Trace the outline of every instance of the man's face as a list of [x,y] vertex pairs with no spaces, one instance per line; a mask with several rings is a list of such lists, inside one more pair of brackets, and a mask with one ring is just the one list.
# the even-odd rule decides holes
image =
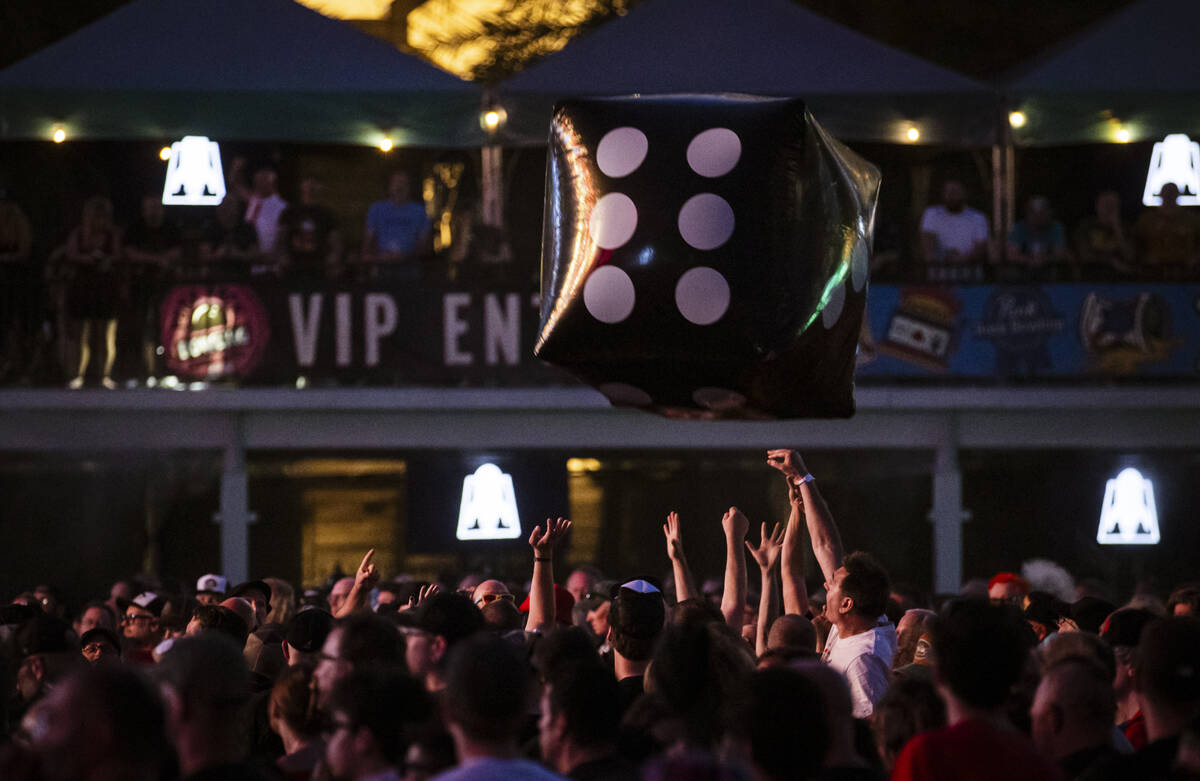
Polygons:
[[123,636],[139,644],[148,644],[155,639],[158,629],[158,620],[151,612],[131,604],[126,610],[122,623]]
[[212,592],[201,592],[196,595],[196,602],[203,605],[218,605],[222,601],[223,597]]
[[397,173],[392,175],[389,180],[388,193],[390,198],[394,200],[407,200],[409,196],[409,177],[403,173]]
[[255,619],[257,626],[262,626],[267,623],[267,619],[270,609],[269,599],[267,595],[257,590],[249,590],[242,596],[253,605]]
[[395,592],[386,590],[380,590],[376,602],[377,606],[387,605],[396,603],[397,599],[397,596]]
[[548,684],[543,689],[540,700],[540,715],[538,724],[539,744],[541,755],[544,761],[555,767],[557,758],[564,738],[561,718],[557,718],[552,709],[550,693],[551,688]]
[[92,663],[96,663],[106,658],[114,659],[120,656],[120,650],[108,640],[102,637],[94,639],[80,649],[83,657]]
[[990,600],[1012,602],[1019,605],[1023,600],[1023,596],[1021,585],[1015,581],[1007,581],[1009,582],[997,583],[989,588],[988,595]]
[[947,181],[943,188],[943,204],[950,212],[957,212],[962,210],[965,205],[965,192],[962,184],[956,181]]
[[319,661],[314,671],[314,679],[317,685],[319,705],[326,705],[336,683],[351,672],[351,664],[341,658],[340,651],[342,632],[341,627],[335,627],[328,636],[319,655]]
[[276,176],[274,172],[269,170],[260,170],[254,174],[253,183],[253,187],[255,194],[261,197],[267,197],[273,194],[276,188]]
[[105,628],[115,631],[116,627],[112,625],[112,621],[105,609],[98,606],[94,606],[85,610],[79,619],[76,631],[81,636],[88,631],[99,626]]
[[827,594],[824,612],[825,616],[832,624],[837,625],[843,614],[840,609],[843,596],[841,589],[841,585],[847,573],[846,568],[842,567],[835,571],[833,581],[825,584]]
[[1032,726],[1031,735],[1037,748],[1044,756],[1052,758],[1056,756],[1055,749],[1058,716],[1058,712],[1053,700],[1052,683],[1049,678],[1044,678],[1039,685],[1030,710]]
[[593,584],[590,576],[586,573],[580,570],[575,570],[568,578],[566,582],[566,590],[571,593],[577,603],[591,590]]
[[594,634],[598,637],[603,638],[607,636],[609,628],[609,621],[608,619],[611,607],[611,601],[607,600],[587,613],[586,620]]
[[1128,646],[1117,646],[1113,648],[1115,663],[1115,672],[1113,684],[1114,693],[1119,701],[1133,692],[1134,668],[1132,663],[1134,649]]
[[351,578],[343,578],[336,582],[331,590],[329,597],[329,603],[331,611],[336,614],[343,604],[354,585],[354,580]]
[[22,702],[28,703],[35,699],[42,689],[42,679],[39,673],[42,661],[34,655],[25,658],[18,667],[16,681],[16,691]]
[[28,715],[26,721],[34,722],[29,731],[32,748],[39,758],[44,777],[56,779],[104,777],[98,772],[98,765],[112,747],[110,734],[102,720],[88,717],[93,710],[81,695],[77,680],[68,680],[50,691]]
[[325,755],[326,761],[333,776],[338,779],[352,779],[356,778],[355,767],[356,752],[354,744],[354,730],[345,712],[336,709],[330,716],[330,721],[327,728]]
[[405,656],[407,665],[411,673],[418,678],[423,678],[434,670],[436,660],[434,650],[434,635],[419,629],[409,628],[404,630],[405,638]]
[[477,607],[481,608],[487,604],[498,599],[507,599],[512,600],[513,596],[505,584],[501,581],[492,579],[480,583],[475,589],[473,595],[473,599]]

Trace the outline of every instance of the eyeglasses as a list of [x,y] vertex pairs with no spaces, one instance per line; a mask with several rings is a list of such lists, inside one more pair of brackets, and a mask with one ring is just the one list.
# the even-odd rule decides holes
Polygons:
[[86,654],[91,654],[98,655],[107,651],[115,653],[116,649],[111,646],[111,644],[104,642],[92,642],[82,648],[81,651]]
[[498,600],[516,601],[514,595],[510,593],[488,593],[475,600],[476,605],[482,604],[486,605]]
[[131,614],[125,614],[122,618],[122,622],[127,623],[132,623],[143,620],[147,621],[154,620],[155,617],[151,615]]

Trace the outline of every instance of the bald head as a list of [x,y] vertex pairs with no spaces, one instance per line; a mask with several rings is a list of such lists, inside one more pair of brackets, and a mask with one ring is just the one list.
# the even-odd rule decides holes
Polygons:
[[1085,749],[1107,744],[1110,740],[1116,705],[1111,683],[1111,676],[1100,662],[1090,657],[1075,656],[1060,659],[1046,670],[1038,687],[1031,707],[1032,735],[1040,752],[1057,760]]
[[482,607],[487,604],[498,599],[504,600],[506,595],[511,596],[511,592],[508,588],[502,581],[494,579],[485,580],[475,587],[472,596],[473,600],[477,606]]
[[931,631],[936,615],[933,611],[922,609],[912,609],[905,612],[897,625],[897,649],[893,657],[892,669],[895,670],[914,662],[919,642],[922,635],[927,634]]
[[336,581],[331,590],[328,599],[331,612],[336,615],[339,609],[344,603],[354,585],[354,578],[346,577]]
[[811,621],[805,617],[797,614],[785,614],[776,619],[770,628],[767,640],[767,650],[801,649],[809,651],[815,651],[816,645],[816,631]]

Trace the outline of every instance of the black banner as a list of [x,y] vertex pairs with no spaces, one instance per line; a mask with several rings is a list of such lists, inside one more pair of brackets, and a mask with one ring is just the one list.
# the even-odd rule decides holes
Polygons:
[[168,289],[162,299],[160,334],[168,372],[186,380],[230,380],[245,384],[282,384],[303,376],[308,384],[367,385],[426,384],[480,386],[574,384],[565,374],[532,357],[538,324],[537,292],[507,288],[365,284],[326,286],[254,282],[180,284]]

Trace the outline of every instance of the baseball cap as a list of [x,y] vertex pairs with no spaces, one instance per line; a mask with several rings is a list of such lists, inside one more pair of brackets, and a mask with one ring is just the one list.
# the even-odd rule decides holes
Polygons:
[[319,651],[333,628],[334,619],[330,613],[319,608],[306,608],[297,613],[289,624],[285,635],[285,639],[288,645],[303,653],[311,653]]
[[195,590],[197,594],[204,593],[224,596],[228,587],[228,579],[218,574],[211,573],[203,575],[197,580]]
[[1142,632],[1147,625],[1157,617],[1148,610],[1137,608],[1125,608],[1112,613],[1101,625],[1099,635],[1113,647],[1121,646],[1132,647],[1138,646]]
[[[574,596],[564,588],[554,583],[555,609],[555,619],[556,623],[568,626],[572,624],[572,610],[575,604]],[[521,613],[528,613],[530,608],[530,598],[528,595],[518,608]]]
[[243,597],[247,592],[254,591],[259,591],[265,594],[268,603],[272,596],[272,589],[267,583],[261,580],[252,580],[237,585],[229,595],[233,597]]
[[1035,591],[1029,594],[1029,604],[1024,608],[1023,615],[1025,619],[1045,625],[1052,631],[1056,630],[1059,620],[1070,613],[1070,606],[1047,593]]
[[121,641],[115,633],[105,627],[98,626],[89,630],[82,635],[80,639],[80,648],[86,647],[88,644],[97,640],[104,640],[110,643],[119,651],[121,648]]
[[119,600],[119,605],[123,611],[132,605],[151,612],[156,617],[161,616],[162,611],[166,604],[166,599],[160,595],[154,592],[143,592],[128,600]]
[[1070,616],[1082,631],[1098,634],[1105,620],[1117,607],[1111,603],[1100,598],[1084,596],[1070,605]]

